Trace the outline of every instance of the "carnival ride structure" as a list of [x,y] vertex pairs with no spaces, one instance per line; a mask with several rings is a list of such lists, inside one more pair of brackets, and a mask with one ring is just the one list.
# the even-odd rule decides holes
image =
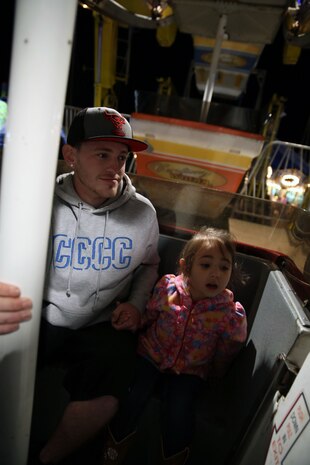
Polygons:
[[[166,5],[174,12],[165,18],[160,14],[161,4],[152,3],[149,17],[145,19],[110,2],[85,2],[96,12],[97,32],[102,40],[96,40],[98,53],[105,35],[101,25],[121,20],[107,9],[116,7],[123,23],[130,24],[128,17],[163,32],[177,20],[179,29],[204,36],[207,23],[215,42],[197,122],[176,121],[175,117],[137,112],[129,116],[137,134],[148,141],[155,151],[142,154],[141,161],[134,154],[128,171],[137,190],[148,196],[157,210],[161,233],[159,248],[161,259],[160,273],[173,272],[180,246],[202,223],[227,228],[238,237],[238,259],[250,277],[247,286],[233,290],[248,311],[249,335],[244,348],[220,388],[212,392],[207,390],[198,403],[196,435],[189,464],[235,465],[289,463],[308,465],[307,447],[310,435],[309,348],[310,317],[309,312],[309,210],[296,205],[269,200],[272,184],[261,190],[261,178],[266,179],[262,154],[267,149],[269,167],[275,154],[260,135],[212,126],[208,121],[221,46],[227,32],[233,41],[239,41],[242,34],[255,32],[263,44],[269,42],[284,19],[291,25],[286,30],[293,46],[305,46],[308,36],[307,29],[307,3],[292,6],[286,2],[229,2],[197,2],[180,0]],[[65,105],[65,96],[77,4],[75,0],[44,2],[37,0],[17,1],[9,96],[10,113],[7,123],[1,179],[0,242],[1,253],[0,280],[17,283],[34,301],[33,320],[23,325],[17,333],[0,337],[1,437],[0,462],[6,465],[31,465],[28,449],[38,440],[46,440],[66,399],[59,382],[61,374],[57,365],[43,378],[35,378],[36,358],[45,263],[54,181],[57,170],[59,137]],[[156,397],[145,414],[138,436],[139,442],[128,458],[128,463],[155,464],[159,445],[150,439],[158,425],[156,421],[157,401]],[[105,60],[98,54],[94,104],[109,104],[110,88],[102,85],[100,73]],[[236,159],[244,165],[238,187],[223,189],[227,169],[238,171],[234,165]],[[166,131],[168,124],[176,131],[197,131],[197,147],[184,139],[180,145]],[[202,150],[213,152],[214,158],[208,161]],[[194,152],[194,157],[183,158],[187,151]],[[300,171],[301,161],[299,157],[299,165],[288,169]],[[308,148],[289,146],[297,152]],[[32,20],[34,9],[38,15],[37,21]],[[214,186],[208,178],[222,183]],[[295,18],[294,27],[287,18]],[[89,448],[88,463],[93,459]],[[49,91],[48,81],[53,87],[53,93]],[[291,171],[289,181],[296,180]],[[258,187],[263,194],[256,195]],[[167,159],[163,161],[161,149]]]

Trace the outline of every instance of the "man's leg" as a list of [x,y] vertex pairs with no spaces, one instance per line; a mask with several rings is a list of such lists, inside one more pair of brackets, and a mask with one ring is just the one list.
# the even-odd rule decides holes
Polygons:
[[103,396],[95,399],[82,401],[72,401],[67,405],[62,418],[57,428],[43,449],[40,454],[40,460],[45,464],[55,464],[73,452],[95,436],[111,419],[117,411],[118,403],[117,399],[112,396]]
[[136,430],[138,422],[145,408],[155,389],[156,383],[160,376],[159,370],[151,363],[142,357],[137,356],[136,369],[136,373],[127,396],[125,398],[120,404],[120,409],[109,425],[111,431],[116,440],[120,441],[125,437],[129,436],[132,432]]
[[126,457],[135,435],[139,419],[144,409],[154,390],[157,380],[159,379],[160,373],[154,365],[138,355],[136,365],[136,373],[127,396],[120,404],[118,412],[109,424],[103,447],[103,451],[101,459],[101,465],[120,465]]
[[57,427],[40,454],[41,463],[57,463],[64,458],[74,452],[92,438],[111,420],[118,408],[118,400],[126,392],[131,380],[135,357],[136,343],[135,336],[128,332],[117,332],[108,324],[102,324],[75,331],[66,348],[68,368],[64,382],[64,386],[70,394],[70,400]]

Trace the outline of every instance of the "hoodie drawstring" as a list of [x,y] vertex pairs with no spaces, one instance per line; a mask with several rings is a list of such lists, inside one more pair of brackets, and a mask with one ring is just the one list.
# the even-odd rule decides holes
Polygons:
[[103,238],[102,255],[102,259],[100,263],[99,264],[99,271],[97,275],[96,293],[95,296],[93,308],[93,312],[95,309],[96,305],[99,298],[100,279],[101,277],[102,268],[104,257],[104,245],[106,233],[107,223],[108,223],[109,211],[107,211],[105,215],[105,221],[103,233]]
[[83,204],[80,201],[78,204],[79,209],[78,211],[78,215],[75,228],[73,243],[71,255],[70,268],[67,286],[66,294],[67,298],[71,296],[71,281],[73,270],[74,250],[75,245],[78,232],[79,224],[82,211]]

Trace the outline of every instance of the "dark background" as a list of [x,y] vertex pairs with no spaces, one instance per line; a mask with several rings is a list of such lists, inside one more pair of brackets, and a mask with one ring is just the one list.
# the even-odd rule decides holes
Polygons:
[[[266,74],[261,103],[261,109],[267,112],[268,106],[274,93],[285,99],[284,113],[276,136],[280,140],[310,145],[310,49],[302,49],[297,65],[283,65],[282,58],[284,42],[282,30],[280,28],[273,43],[265,46],[256,68],[265,70]],[[158,78],[171,76],[176,95],[183,97],[188,80],[188,73],[193,55],[193,45],[192,38],[189,34],[178,33],[174,44],[167,48],[162,47],[157,43],[155,30],[135,29],[133,33],[129,80],[127,85],[120,85],[115,89],[118,96],[118,110],[125,113],[131,113],[134,109],[133,90],[149,91],[156,92],[158,88]],[[66,104],[81,107],[92,106],[94,101],[93,95],[94,83],[94,20],[91,12],[78,7],[76,26],[67,93]],[[9,77],[10,62],[14,17],[14,11],[15,1],[1,2],[0,13],[2,26],[0,30],[1,56],[0,78],[2,98],[6,96]],[[258,90],[256,78],[251,77],[248,82],[247,90],[240,100],[232,104],[248,108],[254,108]],[[197,90],[191,81],[189,98],[202,99],[202,95]],[[212,101],[218,101],[215,96]]]

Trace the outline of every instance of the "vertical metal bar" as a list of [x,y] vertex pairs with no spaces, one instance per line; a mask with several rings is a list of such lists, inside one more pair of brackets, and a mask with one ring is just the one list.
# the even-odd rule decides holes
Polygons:
[[131,52],[132,48],[132,44],[133,28],[130,26],[128,26],[128,45],[126,53],[126,84],[128,84],[128,80],[130,69]]
[[8,100],[8,117],[2,167],[0,205],[0,281],[15,283],[20,287],[23,294],[33,299],[33,317],[31,321],[24,323],[16,333],[0,336],[0,463],[4,465],[25,465],[27,461],[33,401],[37,349],[41,312],[41,306],[49,230],[61,128],[69,69],[77,4],[77,0],[17,0],[16,5]]
[[102,44],[103,22],[103,18],[97,14],[94,16],[95,24],[95,78],[94,101],[94,106],[102,106],[102,93],[101,78],[102,56]]
[[221,50],[222,43],[224,39],[225,35],[225,30],[227,22],[227,15],[223,14],[220,18],[216,38],[215,45],[212,56],[208,80],[207,80],[204,92],[201,111],[200,120],[202,122],[206,122],[209,111],[214,89],[215,82],[217,69]]

